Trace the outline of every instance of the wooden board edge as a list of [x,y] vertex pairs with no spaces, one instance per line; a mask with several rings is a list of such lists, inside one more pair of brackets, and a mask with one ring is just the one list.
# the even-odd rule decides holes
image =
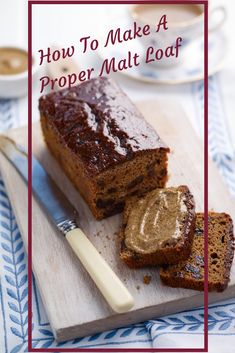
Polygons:
[[[128,312],[124,314],[114,316],[84,325],[77,325],[66,328],[54,328],[55,338],[57,342],[61,342],[87,336],[89,331],[89,335],[97,334],[104,331],[103,327],[103,322],[105,322],[105,330],[108,331],[117,328],[123,327],[143,321],[151,320],[172,314],[175,314],[184,311],[189,311],[201,307],[203,310],[204,304],[204,293],[200,292],[192,296],[179,299],[174,302],[165,303],[163,307],[162,304],[155,306],[147,307],[137,310],[134,312]],[[230,286],[222,293],[216,293],[218,292],[209,293],[209,303],[210,305],[217,302],[235,297],[235,286]],[[126,325],[122,325],[124,321]],[[192,302],[194,303],[192,307]]]

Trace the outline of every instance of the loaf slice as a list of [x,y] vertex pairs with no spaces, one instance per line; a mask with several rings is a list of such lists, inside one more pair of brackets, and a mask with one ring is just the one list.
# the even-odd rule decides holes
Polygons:
[[[216,291],[221,292],[227,287],[229,280],[231,267],[234,254],[234,244],[233,225],[232,220],[228,214],[209,212],[208,227],[208,238],[209,254],[208,265],[208,287],[209,291]],[[204,215],[200,213],[196,215],[196,228],[193,242],[191,255],[187,260],[175,265],[163,267],[160,272],[160,277],[164,284],[173,287],[182,287],[202,291],[204,288]]]
[[51,93],[40,98],[39,107],[41,118],[41,126],[46,144],[74,185],[86,201],[95,217],[100,219],[122,211],[127,197],[134,195],[140,195],[157,187],[164,187],[167,179],[167,157],[169,149],[160,138],[153,128],[146,122],[142,115],[119,87],[108,78],[100,77],[85,82],[75,87]]
[[193,197],[187,186],[174,187],[154,190],[148,193],[143,198],[133,198],[128,200],[125,207],[123,217],[123,224],[120,236],[121,238],[121,245],[120,258],[131,268],[138,268],[142,267],[176,263],[188,257],[190,253],[193,236],[195,228],[195,206]]

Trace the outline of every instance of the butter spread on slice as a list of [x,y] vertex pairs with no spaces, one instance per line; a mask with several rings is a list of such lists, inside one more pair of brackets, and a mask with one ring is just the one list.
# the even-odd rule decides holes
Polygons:
[[182,226],[187,212],[186,197],[184,193],[175,188],[170,188],[166,189],[157,189],[150,192],[143,198],[139,199],[131,210],[129,214],[125,231],[125,243],[128,248],[138,253],[146,254],[155,252],[158,249],[167,245],[175,245],[182,235]]

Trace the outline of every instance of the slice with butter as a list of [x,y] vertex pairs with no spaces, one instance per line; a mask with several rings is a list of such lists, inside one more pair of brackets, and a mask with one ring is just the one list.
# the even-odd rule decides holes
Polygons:
[[195,206],[193,197],[187,186],[181,186],[162,189],[156,189],[148,193],[142,198],[133,198],[128,201],[125,208],[123,225],[121,233],[121,259],[130,267],[137,268],[152,265],[159,265],[163,264],[176,263],[188,257],[190,252],[195,224]]

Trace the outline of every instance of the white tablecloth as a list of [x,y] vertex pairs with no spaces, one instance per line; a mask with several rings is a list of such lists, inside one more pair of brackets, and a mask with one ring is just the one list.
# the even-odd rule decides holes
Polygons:
[[[34,295],[33,304],[34,319],[33,338],[33,344],[36,348],[69,347],[101,347],[105,348],[144,347],[168,348],[177,347],[201,347],[203,343],[203,309],[197,309],[115,330],[59,344],[55,342],[35,283],[32,291]],[[26,256],[21,237],[2,180],[0,180],[0,353],[6,353],[27,352],[27,275]],[[221,173],[231,193],[235,196],[235,173],[234,152],[235,148],[234,89],[235,70],[233,64],[235,56],[233,46],[230,44],[227,63],[222,72],[211,77],[209,81],[209,144],[210,153]],[[203,86],[200,82],[174,87],[143,84],[118,75],[116,79],[130,97],[134,100],[149,98],[175,98],[182,102],[184,109],[200,137],[203,133]],[[212,306],[209,310],[209,353],[229,353],[234,351],[235,337],[235,298]],[[26,98],[10,100],[0,100],[0,130],[4,131],[10,128],[19,126],[27,123],[27,102]],[[8,24],[7,17],[2,15],[6,5],[13,6],[21,12],[15,14],[19,26],[25,30],[18,37],[8,34],[12,41],[24,42],[26,33],[23,18],[26,12],[22,8],[23,0],[16,1],[10,0],[0,4],[0,33]],[[232,0],[227,0],[226,4],[229,11],[229,16],[225,29],[228,39],[232,41],[235,30],[235,8]],[[38,119],[37,106],[37,94],[34,96],[34,120]],[[12,16],[12,11],[8,11],[8,16]],[[36,34],[40,35],[40,28]]]

